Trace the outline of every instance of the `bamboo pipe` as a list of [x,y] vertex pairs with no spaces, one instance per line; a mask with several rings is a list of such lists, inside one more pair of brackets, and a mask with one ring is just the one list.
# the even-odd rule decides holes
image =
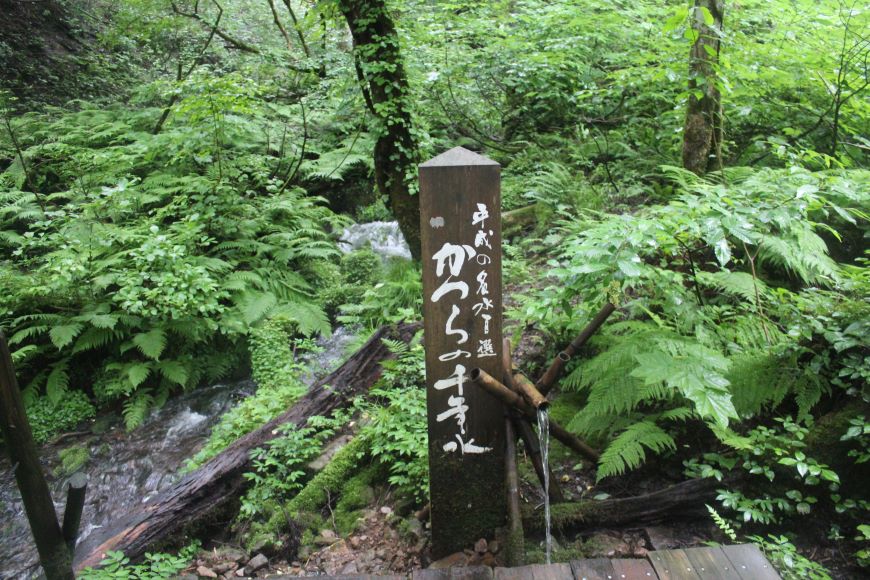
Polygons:
[[[481,369],[475,367],[468,376],[479,386],[509,406],[517,408],[530,418],[537,419],[535,410],[519,395],[515,393]],[[575,435],[568,431],[550,419],[550,432],[552,436],[571,449],[589,459],[597,462],[600,456],[597,451],[593,449]]]
[[537,409],[545,409],[549,407],[549,402],[543,394],[539,391],[528,377],[521,372],[515,371],[511,377],[515,385],[515,390],[521,394],[528,404]]
[[[515,425],[515,430],[522,439],[526,450],[532,462],[534,469],[543,489],[545,479],[543,461],[540,450],[540,445],[537,436],[526,417],[519,413],[518,409],[509,409],[511,418]],[[510,339],[506,338],[503,341],[502,360],[506,385],[512,390],[518,392],[512,375],[511,350]],[[549,484],[548,488],[550,501],[554,503],[562,503],[564,499],[558,480],[550,469]]]
[[611,303],[607,302],[599,311],[593,319],[568,346],[556,356],[544,374],[537,382],[535,386],[542,395],[546,396],[552,388],[566,364],[571,358],[589,339],[603,324],[607,319],[617,308]]

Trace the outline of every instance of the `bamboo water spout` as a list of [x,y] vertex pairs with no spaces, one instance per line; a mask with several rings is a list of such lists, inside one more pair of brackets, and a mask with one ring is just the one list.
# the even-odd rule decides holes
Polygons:
[[[515,427],[514,431],[522,440],[539,480],[543,487],[545,479],[544,467],[538,438],[527,418],[517,409],[510,409],[511,420]],[[505,384],[511,391],[518,392],[512,372],[513,367],[512,363],[510,339],[504,338],[503,343],[502,356]],[[550,484],[548,492],[551,503],[560,503],[564,501],[564,496],[558,483],[558,479],[550,472],[549,477]]]
[[[475,367],[469,375],[473,382],[510,407],[514,407],[533,420],[537,420],[536,410],[526,402],[524,398],[509,389],[503,384],[481,369]],[[550,421],[550,434],[562,443],[579,454],[595,462],[599,460],[600,454],[574,434],[569,432],[557,423]]]
[[567,347],[557,355],[542,377],[538,380],[535,386],[540,393],[546,396],[552,388],[567,363],[576,353],[603,324],[607,319],[617,308],[612,303],[608,302],[600,310],[593,319]]

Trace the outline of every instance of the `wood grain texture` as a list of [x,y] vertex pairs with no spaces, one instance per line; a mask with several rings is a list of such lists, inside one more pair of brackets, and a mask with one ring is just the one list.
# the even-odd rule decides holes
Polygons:
[[753,544],[743,544],[739,545],[722,546],[721,550],[728,559],[734,566],[735,569],[742,579],[747,580],[780,580],[780,576],[773,567],[767,560],[759,548]]
[[576,580],[612,580],[614,572],[613,566],[611,560],[606,558],[598,558],[594,559],[575,560],[570,562],[572,571]]
[[[479,538],[493,539],[496,528],[504,525],[506,517],[504,463],[504,410],[497,400],[469,383],[468,372],[477,367],[494,376],[501,377],[502,322],[500,166],[495,162],[462,148],[455,148],[420,166],[420,194],[428,420],[429,438],[432,553],[436,559],[472,546]],[[452,378],[454,385],[435,384]],[[482,209],[488,216],[481,222]]]
[[697,547],[695,548],[688,548],[683,550],[699,575],[705,580],[741,580],[741,577],[735,569],[733,565],[728,559],[719,547]]
[[427,569],[412,572],[411,580],[492,580],[494,575],[493,569],[486,566],[459,566],[439,569]]
[[496,568],[495,580],[573,580],[572,567],[568,564],[556,563],[548,565],[530,565],[513,568]]
[[649,553],[649,560],[661,580],[698,580],[702,577],[697,574],[694,566],[689,560],[687,556],[683,550],[667,550]]
[[613,567],[615,580],[648,580],[657,579],[658,577],[649,561],[645,559],[635,558],[629,559],[613,559],[611,563]]

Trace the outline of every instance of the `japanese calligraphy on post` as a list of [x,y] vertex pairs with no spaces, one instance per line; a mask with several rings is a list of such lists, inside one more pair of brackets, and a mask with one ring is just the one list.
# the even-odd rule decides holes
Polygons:
[[433,540],[433,552],[446,554],[462,549],[481,537],[491,537],[492,530],[504,522],[503,488],[503,411],[500,403],[471,383],[469,374],[476,366],[500,378],[502,323],[501,290],[500,167],[497,163],[462,148],[455,148],[420,166],[421,223],[424,297],[424,337],[426,360]]

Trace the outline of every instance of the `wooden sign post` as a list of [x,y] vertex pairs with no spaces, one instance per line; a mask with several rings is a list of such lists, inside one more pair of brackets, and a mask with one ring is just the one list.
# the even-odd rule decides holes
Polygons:
[[501,378],[502,322],[500,164],[458,146],[419,166],[424,306],[424,337],[426,361],[432,540],[433,557],[439,558],[472,546],[478,538],[492,539],[495,530],[505,524],[504,415],[501,403],[471,383],[469,373],[476,367]]

